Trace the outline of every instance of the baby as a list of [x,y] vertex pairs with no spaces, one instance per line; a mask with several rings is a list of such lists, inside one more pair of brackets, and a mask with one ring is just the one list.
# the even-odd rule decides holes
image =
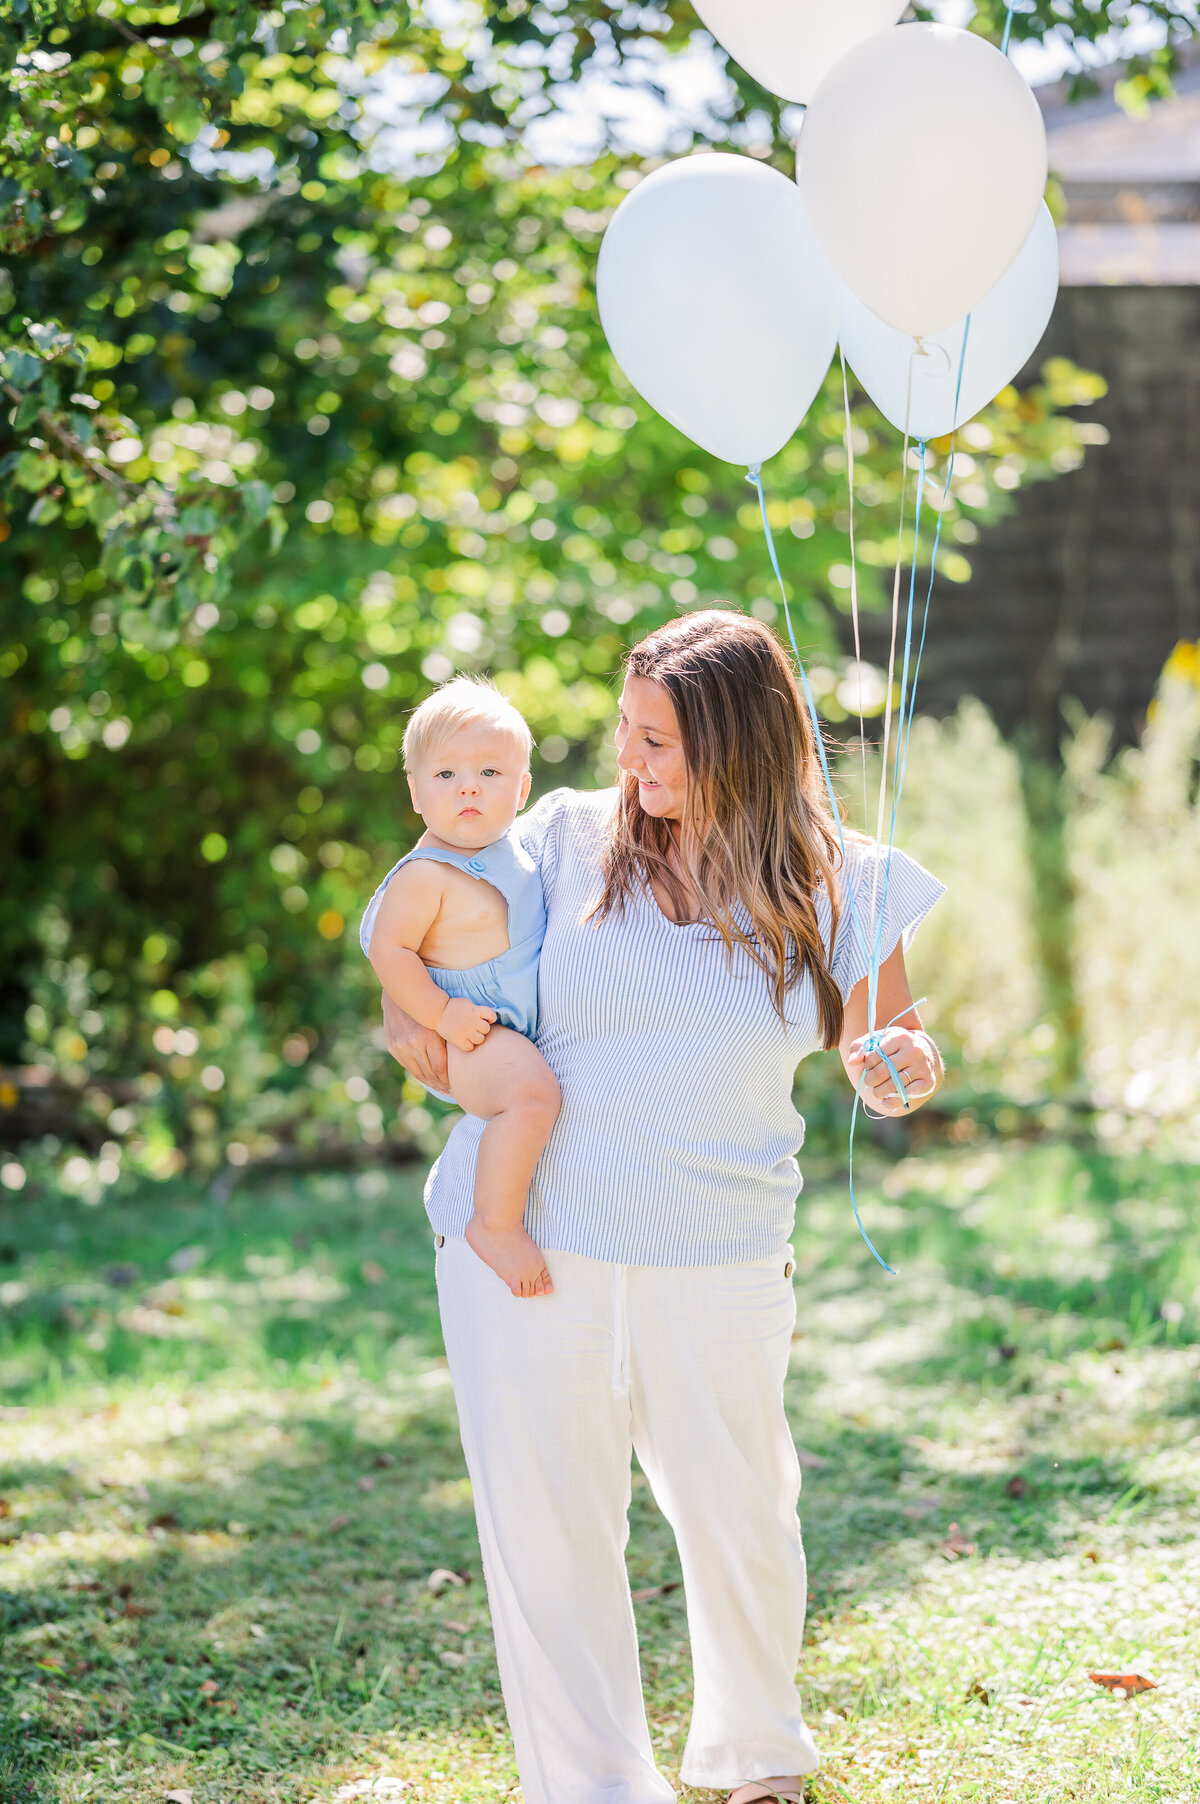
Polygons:
[[447,1040],[450,1087],[459,1106],[487,1123],[479,1142],[471,1217],[464,1234],[473,1249],[519,1297],[547,1295],[553,1287],[541,1253],[523,1224],[532,1175],[560,1110],[559,1084],[532,1041],[537,1027],[537,966],[546,920],[539,872],[512,828],[528,797],[532,737],[523,716],[490,683],[460,677],[439,688],[412,713],[404,738],[403,756],[414,807],[426,825],[418,845],[388,873],[365,912],[359,939],[387,995],[405,1012]]

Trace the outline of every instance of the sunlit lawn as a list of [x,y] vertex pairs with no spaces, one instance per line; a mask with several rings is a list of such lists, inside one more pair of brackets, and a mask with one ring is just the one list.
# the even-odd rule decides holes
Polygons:
[[[454,1804],[515,1794],[470,1507],[432,1297],[430,1250],[415,1172],[246,1184],[222,1204],[197,1187],[158,1188],[94,1209],[25,1192],[0,1209],[0,1800],[154,1800],[188,1789],[197,1803],[365,1796],[370,1778],[398,1782],[374,1793]],[[810,1795],[824,1801],[1193,1800],[1200,1795],[1200,1586],[1197,1170],[1109,1158],[1059,1144],[974,1146],[881,1168],[864,1197],[872,1229],[901,1271],[888,1279],[858,1244],[840,1179],[809,1186],[796,1234],[799,1317],[789,1401],[806,1468],[803,1513],[814,1597],[801,1683],[827,1762]],[[638,1603],[654,1732],[665,1771],[678,1769],[690,1684],[681,1591]],[[678,1571],[669,1531],[638,1481],[629,1566],[635,1589],[671,1583]],[[1089,1681],[1089,1670],[1144,1674],[1158,1689],[1123,1699]],[[427,1578],[439,1566],[471,1576],[434,1596]]]

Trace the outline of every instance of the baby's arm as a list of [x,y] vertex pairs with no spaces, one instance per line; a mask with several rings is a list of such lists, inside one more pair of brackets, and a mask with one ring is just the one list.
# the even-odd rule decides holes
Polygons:
[[450,1043],[467,1052],[482,1043],[495,1019],[495,1012],[460,998],[450,999],[431,977],[418,952],[441,910],[444,883],[438,865],[423,859],[401,867],[385,889],[374,924],[369,951],[370,961],[388,997],[421,1025],[437,1031]]

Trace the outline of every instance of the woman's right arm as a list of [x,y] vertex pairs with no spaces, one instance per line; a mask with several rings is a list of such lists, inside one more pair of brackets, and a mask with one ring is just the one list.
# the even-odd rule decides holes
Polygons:
[[446,1094],[450,1090],[446,1041],[434,1030],[424,1027],[405,1012],[385,992],[381,995],[386,1046],[389,1053],[414,1079],[425,1087]]

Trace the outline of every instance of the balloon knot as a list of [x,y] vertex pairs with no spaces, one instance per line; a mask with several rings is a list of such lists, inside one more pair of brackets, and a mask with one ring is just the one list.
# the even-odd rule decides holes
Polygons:
[[757,485],[761,475],[761,463],[755,463],[748,467],[746,473],[745,480],[753,484]]

